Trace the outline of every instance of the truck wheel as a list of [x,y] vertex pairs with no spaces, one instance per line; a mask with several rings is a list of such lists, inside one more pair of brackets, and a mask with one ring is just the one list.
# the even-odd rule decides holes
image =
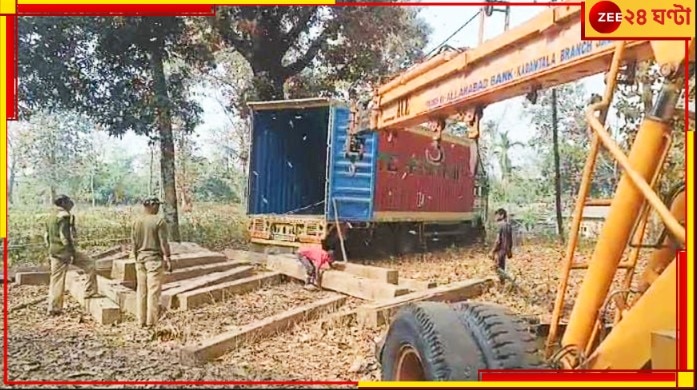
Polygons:
[[528,329],[527,323],[505,308],[497,305],[469,302],[454,304],[453,309],[457,312],[463,325],[472,335],[482,353],[487,369],[542,369],[544,365],[538,350],[534,336]]
[[420,241],[419,234],[413,233],[418,231],[418,227],[404,226],[395,228],[394,237],[395,246],[394,251],[398,256],[414,253],[419,250]]
[[435,302],[422,302],[407,306],[398,312],[387,333],[379,358],[382,369],[382,380],[387,381],[477,381],[479,370],[485,368],[483,356],[474,338],[461,323],[458,313],[446,304]]

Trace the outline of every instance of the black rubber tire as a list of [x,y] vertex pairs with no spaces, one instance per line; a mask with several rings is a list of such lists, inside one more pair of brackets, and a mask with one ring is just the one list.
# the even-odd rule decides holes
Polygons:
[[379,358],[381,365],[383,381],[392,381],[397,379],[398,360],[401,349],[406,346],[413,348],[419,356],[425,381],[477,381],[479,370],[485,368],[483,357],[476,342],[468,331],[462,325],[458,313],[446,304],[437,302],[421,302],[409,305],[399,311],[391,325],[386,336]]
[[544,369],[545,365],[537,348],[535,337],[529,330],[529,324],[504,307],[498,305],[470,302],[464,302],[453,305],[453,310],[457,312],[462,324],[471,334],[483,356],[487,369]]

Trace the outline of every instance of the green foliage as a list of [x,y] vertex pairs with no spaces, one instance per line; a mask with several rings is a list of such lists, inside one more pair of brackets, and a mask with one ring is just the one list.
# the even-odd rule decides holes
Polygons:
[[510,152],[515,147],[521,147],[525,146],[523,143],[511,140],[508,130],[500,130],[494,134],[493,142],[491,146],[491,152],[492,156],[497,158],[498,165],[501,171],[503,181],[506,182],[510,180],[514,168],[510,158]]
[[82,116],[69,112],[62,112],[54,115],[44,112],[39,112],[24,126],[16,126],[13,130],[12,155],[16,162],[10,167],[15,171],[22,170],[30,172],[34,176],[39,191],[34,195],[39,199],[43,198],[50,200],[60,191],[79,192],[81,176],[87,163],[86,157],[90,146],[87,134],[92,130],[91,124]]
[[[180,221],[182,240],[196,242],[212,250],[220,250],[231,247],[244,247],[246,240],[246,220],[238,205],[201,204],[190,213],[184,215]],[[91,251],[129,242],[131,224],[140,211],[140,206],[102,207],[93,207],[78,205],[74,211],[76,217],[78,244],[82,249]],[[46,262],[46,249],[43,243],[44,221],[49,208],[41,209],[22,207],[10,209],[9,229],[12,233],[9,239],[9,256],[11,265],[41,264]]]
[[[78,18],[45,17],[41,18],[21,18],[19,25],[19,67],[21,114],[26,118],[40,108],[71,110],[85,114],[112,135],[121,136],[129,131],[149,137],[160,144],[162,186],[166,201],[164,209],[173,237],[179,237],[172,123],[176,120],[184,131],[191,132],[198,123],[201,110],[198,104],[190,99],[189,67],[207,68],[212,65],[213,58],[207,41],[201,39],[183,17],[112,17]],[[58,64],[40,57],[58,57],[65,64]]]
[[[585,117],[585,111],[590,103],[590,95],[585,89],[581,82],[564,84],[556,88],[558,120],[560,165],[562,194],[562,200],[566,207],[571,207],[577,195],[585,162],[587,158],[591,139]],[[553,178],[555,173],[552,133],[551,90],[546,90],[539,94],[536,104],[524,103],[524,110],[535,130],[535,135],[529,144],[537,153],[540,159],[540,169],[542,177]],[[593,197],[609,197],[613,192],[620,174],[614,163],[605,154],[601,153],[596,164],[596,172],[591,192]],[[548,179],[549,187],[553,188],[553,181]],[[555,193],[550,189],[549,194]]]
[[[619,131],[622,135],[622,145],[628,151],[635,138],[646,111],[651,108],[653,100],[653,93],[659,89],[664,80],[654,61],[648,61],[637,65],[637,76],[634,84],[618,86],[614,105],[616,109],[616,114],[620,122]],[[673,122],[672,143],[666,163],[663,179],[660,184],[660,192],[666,196],[675,186],[685,182],[685,124],[683,112],[677,111]],[[689,93],[694,97],[694,87]]]
[[194,190],[194,195],[198,201],[207,202],[215,202],[226,201],[235,203],[239,203],[241,201],[240,194],[236,193],[224,180],[216,177],[206,177],[198,182]]
[[[187,27],[184,17],[105,17],[93,18],[71,17],[19,18],[19,96],[23,115],[27,116],[39,108],[76,110],[84,113],[101,125],[112,135],[121,135],[130,130],[138,134],[154,135],[158,118],[156,101],[164,98],[155,92],[154,55],[159,54],[165,63],[176,58],[196,66],[207,66],[212,59],[210,54]],[[197,122],[200,108],[186,97],[188,73],[186,67],[171,67],[167,81],[168,101],[163,102],[172,112],[173,116],[181,119],[187,129],[192,130]]]
[[260,6],[256,7],[227,7],[219,9],[215,17],[210,19],[215,35],[225,46],[238,52],[247,62],[251,71],[251,80],[243,88],[241,99],[230,102],[241,112],[246,111],[245,102],[255,100],[276,100],[284,98],[284,84],[290,80],[287,93],[293,97],[325,95],[336,95],[338,88],[345,84],[375,82],[380,77],[391,74],[413,63],[420,56],[430,30],[413,7],[277,7]]

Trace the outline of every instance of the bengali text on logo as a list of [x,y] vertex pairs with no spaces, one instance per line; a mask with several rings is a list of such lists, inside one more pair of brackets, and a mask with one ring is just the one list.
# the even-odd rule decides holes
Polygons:
[[645,0],[640,2],[635,0],[617,0],[613,1],[605,0],[592,0],[585,3],[584,19],[585,27],[585,38],[647,39],[656,38],[686,38],[694,36],[694,1],[672,0],[674,1]]

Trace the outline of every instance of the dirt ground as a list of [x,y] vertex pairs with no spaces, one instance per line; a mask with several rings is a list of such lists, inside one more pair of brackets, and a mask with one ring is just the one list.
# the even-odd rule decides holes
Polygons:
[[[94,324],[73,299],[67,298],[65,315],[58,318],[46,318],[44,301],[18,310],[11,310],[9,317],[9,375],[11,380],[74,380],[97,381],[107,380],[254,381],[311,380],[334,381],[351,381],[379,379],[379,366],[374,355],[376,342],[385,332],[385,327],[361,331],[353,324],[346,326],[330,326],[320,320],[298,325],[292,330],[241,348],[199,368],[184,368],[179,365],[176,351],[181,345],[320,299],[330,292],[308,292],[295,282],[256,291],[188,312],[168,313],[154,333],[139,329],[132,318],[118,325],[105,327]],[[555,246],[527,245],[517,248],[515,257],[509,261],[508,271],[520,289],[512,291],[494,288],[475,300],[501,303],[522,315],[539,317],[543,320],[550,315],[554,300],[563,248]],[[491,262],[482,248],[459,248],[405,257],[374,260],[370,264],[398,269],[400,276],[423,280],[434,280],[441,284],[472,278],[492,276]],[[10,285],[9,290],[10,309],[46,295],[47,287],[18,286]],[[360,305],[359,299],[349,299],[343,310]],[[579,278],[573,278],[572,289],[578,284]]]

